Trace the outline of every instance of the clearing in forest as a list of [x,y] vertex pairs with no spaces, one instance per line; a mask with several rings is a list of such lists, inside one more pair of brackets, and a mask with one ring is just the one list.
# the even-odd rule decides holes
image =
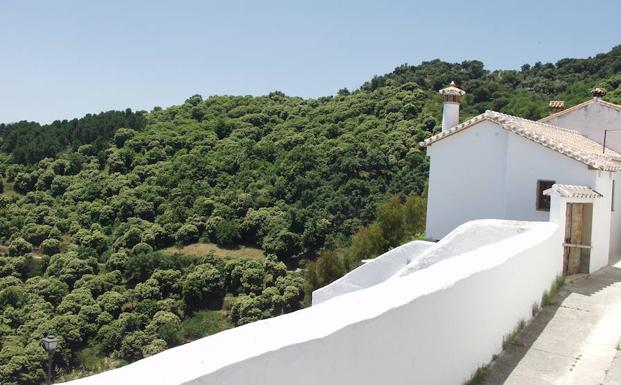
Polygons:
[[224,248],[212,243],[201,243],[199,242],[180,247],[175,246],[164,249],[164,252],[172,254],[183,254],[195,256],[201,256],[213,252],[215,256],[222,257],[238,257],[261,258],[265,257],[264,251],[258,248],[243,246],[239,246],[235,248]]

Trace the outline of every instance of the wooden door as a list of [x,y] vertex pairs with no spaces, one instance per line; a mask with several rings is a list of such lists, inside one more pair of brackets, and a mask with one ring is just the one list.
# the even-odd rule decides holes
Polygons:
[[585,203],[567,203],[566,217],[563,270],[564,275],[571,275],[579,273],[588,273],[589,268],[591,219],[592,211],[592,205]]

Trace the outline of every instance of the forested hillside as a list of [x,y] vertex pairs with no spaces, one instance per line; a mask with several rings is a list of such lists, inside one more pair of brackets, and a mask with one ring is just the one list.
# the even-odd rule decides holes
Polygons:
[[374,78],[353,92],[343,89],[333,96],[309,100],[273,92],[265,96],[192,96],[181,105],[144,112],[107,112],[45,125],[27,121],[0,125],[1,151],[0,240],[3,254],[0,258],[0,378],[8,384],[39,384],[43,381],[45,353],[38,344],[41,337],[51,332],[61,339],[54,366],[62,378],[92,373],[139,359],[172,346],[237,325],[299,309],[304,304],[305,290],[330,282],[364,258],[372,257],[421,233],[424,225],[424,197],[428,163],[418,142],[439,130],[441,103],[437,90],[454,80],[468,93],[463,100],[462,119],[490,109],[534,119],[545,116],[549,99],[561,99],[572,105],[587,99],[593,86],[608,88],[607,100],[621,104],[621,46],[590,59],[564,59],[555,64],[524,65],[520,71],[487,71],[480,61],[467,61],[457,65],[434,60],[417,66],[400,65],[392,73]]

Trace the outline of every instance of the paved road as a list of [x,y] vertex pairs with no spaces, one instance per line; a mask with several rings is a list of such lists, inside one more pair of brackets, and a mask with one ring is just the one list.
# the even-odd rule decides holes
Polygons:
[[618,348],[621,337],[621,262],[593,274],[575,278],[561,289],[553,300],[557,304],[543,308],[517,338],[515,343],[506,350],[492,365],[484,385],[568,385],[572,384],[589,385],[621,385],[621,353]]

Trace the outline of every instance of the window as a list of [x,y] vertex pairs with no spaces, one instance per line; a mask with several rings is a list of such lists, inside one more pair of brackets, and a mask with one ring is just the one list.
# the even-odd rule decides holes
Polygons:
[[537,190],[536,209],[539,211],[550,211],[550,203],[551,197],[543,194],[545,190],[551,188],[555,183],[555,181],[545,180],[537,180]]

